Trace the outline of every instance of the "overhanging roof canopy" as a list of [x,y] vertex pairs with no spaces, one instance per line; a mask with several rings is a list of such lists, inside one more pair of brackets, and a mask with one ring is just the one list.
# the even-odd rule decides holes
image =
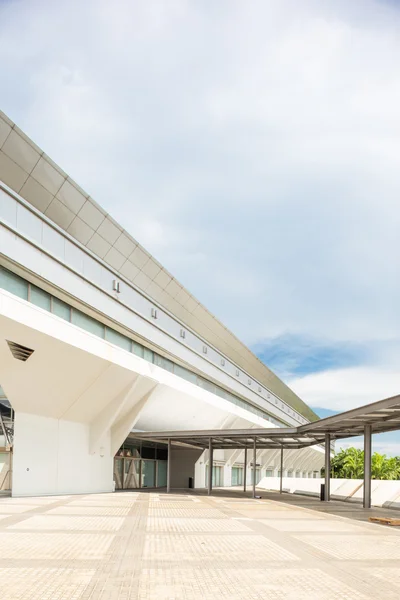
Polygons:
[[282,447],[296,449],[314,445],[319,443],[325,439],[325,434],[318,436],[299,434],[296,428],[256,428],[250,429],[175,431],[151,432],[132,432],[130,437],[137,439],[142,439],[158,441],[171,441],[202,448],[208,448],[211,437],[214,449],[237,449],[253,446],[255,437],[258,449],[278,449]]
[[238,449],[252,446],[255,439],[257,448],[262,449],[298,449],[319,444],[325,442],[325,434],[330,434],[332,440],[362,435],[366,425],[371,425],[372,433],[381,433],[400,429],[400,395],[370,404],[346,412],[295,428],[269,428],[178,431],[132,432],[130,437],[137,439],[142,439],[158,441],[171,441],[205,449],[209,446],[210,438],[214,449]]
[[365,425],[371,425],[372,433],[382,433],[400,429],[400,394],[374,403],[368,404],[358,408],[299,427],[298,431],[304,434],[311,433],[319,436],[322,433],[330,433],[333,438],[341,438],[362,435],[364,430]]

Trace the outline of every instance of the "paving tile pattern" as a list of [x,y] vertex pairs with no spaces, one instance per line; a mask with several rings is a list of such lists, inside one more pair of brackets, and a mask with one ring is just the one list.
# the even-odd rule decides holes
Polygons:
[[0,498],[0,600],[190,600],[266,600],[398,600],[400,592],[400,531],[364,522],[365,514],[352,507],[351,519],[341,516],[345,512],[339,504],[336,511],[307,500],[282,502],[269,499],[255,500],[218,494],[210,498],[201,494],[176,493],[169,495],[153,492],[20,499]]

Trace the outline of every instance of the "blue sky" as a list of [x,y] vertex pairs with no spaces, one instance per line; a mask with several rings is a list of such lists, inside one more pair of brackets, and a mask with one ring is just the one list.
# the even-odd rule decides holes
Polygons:
[[[375,0],[279,0],[223,0],[217,2],[186,0],[142,2],[135,0],[88,0],[59,3],[48,0],[0,1],[0,103],[3,110],[173,273],[178,279],[267,363],[313,408],[340,411],[400,392],[400,254],[397,247],[400,222],[400,3]],[[379,440],[379,448],[400,453],[392,441]]]

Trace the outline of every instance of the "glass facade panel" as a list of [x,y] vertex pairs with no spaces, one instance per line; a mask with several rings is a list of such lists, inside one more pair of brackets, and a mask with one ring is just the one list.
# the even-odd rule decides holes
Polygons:
[[70,322],[71,318],[71,308],[65,303],[57,298],[53,297],[52,306],[52,312],[57,316],[69,322]]
[[141,456],[142,458],[151,459],[155,459],[156,457],[155,452],[156,454],[156,445],[151,446],[151,442],[146,442],[146,446],[142,446],[141,451]]
[[129,443],[123,445],[122,452],[123,456],[128,457],[140,458],[140,448],[139,444],[129,444]]
[[156,453],[156,458],[159,460],[167,460],[168,456],[168,447],[165,445],[157,444]]
[[231,478],[231,482],[232,486],[236,486],[244,484],[243,483],[243,477],[244,469],[240,467],[232,467]]
[[104,338],[105,331],[105,327],[102,323],[75,309],[72,309],[72,323],[85,330],[101,338]]
[[273,477],[274,473],[274,470],[272,469],[267,469],[266,472],[266,477]]
[[174,372],[174,366],[173,362],[164,357],[161,356],[155,353],[154,354],[154,364],[172,373]]
[[215,384],[212,383],[198,376],[197,381],[198,386],[210,392],[214,393],[216,392],[216,388]]
[[[213,466],[212,471],[212,486],[215,487],[222,487],[223,485],[223,468],[220,466]],[[208,485],[208,480],[209,466],[207,465],[205,470],[206,474],[206,488]]]
[[157,487],[166,487],[167,485],[167,461],[162,460],[158,460],[157,463]]
[[134,489],[140,487],[140,465],[141,461],[136,459],[128,459],[124,458],[125,468],[125,472],[124,489]]
[[151,362],[153,362],[153,351],[150,350],[144,347],[143,350],[143,358],[148,361]]
[[136,343],[138,342],[133,341],[132,344],[132,349],[133,353],[142,358],[144,357],[144,347],[140,344]]
[[142,465],[141,482],[142,483],[141,488],[151,487],[155,487],[155,481],[156,461],[152,460],[141,460]]
[[106,340],[115,345],[131,353],[132,344],[131,340],[125,336],[107,327],[106,326],[105,331]]
[[123,459],[118,458],[114,458],[114,475],[115,489],[123,489],[124,466],[124,462]]
[[13,273],[2,268],[0,268],[0,287],[21,298],[28,301],[28,282]]
[[174,374],[184,379],[195,384],[197,384],[197,376],[196,374],[181,366],[176,364],[174,364]]
[[30,301],[34,304],[48,311],[52,310],[51,309],[51,295],[46,292],[35,286],[31,285],[30,296]]

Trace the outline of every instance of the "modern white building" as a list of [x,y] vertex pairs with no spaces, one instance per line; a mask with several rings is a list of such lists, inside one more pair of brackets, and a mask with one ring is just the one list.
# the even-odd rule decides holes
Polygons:
[[[312,410],[170,274],[4,114],[0,113],[0,411],[0,489],[11,485],[13,495],[101,492],[120,488],[165,486],[167,449],[164,444],[136,441],[134,431],[294,427],[317,419]],[[175,444],[170,453],[174,465],[172,487],[206,487],[209,453]],[[229,486],[243,483],[244,452],[240,450],[215,450],[213,458],[214,485]],[[285,452],[285,477],[317,477],[325,459],[322,449],[315,447]],[[250,483],[254,469],[256,480],[278,474],[280,462],[279,451],[259,450],[255,466],[250,455],[247,471]]]

